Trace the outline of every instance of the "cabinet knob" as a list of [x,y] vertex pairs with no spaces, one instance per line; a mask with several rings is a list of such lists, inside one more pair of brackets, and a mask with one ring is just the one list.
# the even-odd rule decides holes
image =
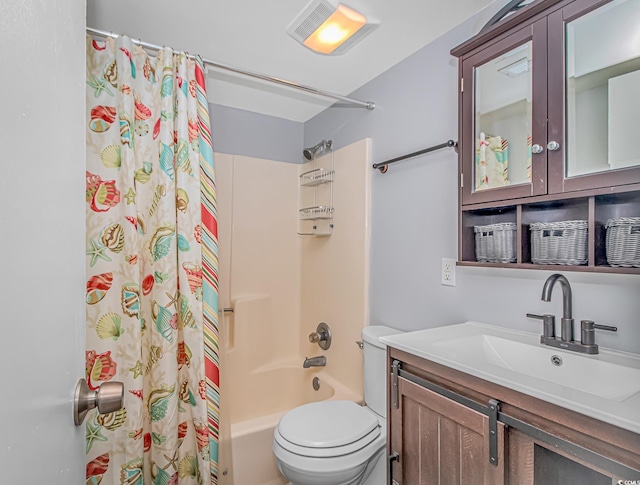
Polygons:
[[555,151],[559,149],[560,148],[560,144],[556,141],[550,141],[547,145],[547,149],[551,151]]
[[542,153],[544,149],[541,145],[537,144],[534,144],[532,147],[532,153],[537,154]]

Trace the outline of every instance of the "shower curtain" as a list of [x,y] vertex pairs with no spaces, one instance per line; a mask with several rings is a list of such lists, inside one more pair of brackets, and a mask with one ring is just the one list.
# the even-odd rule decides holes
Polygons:
[[86,420],[87,485],[200,484],[217,483],[218,393],[217,312],[217,231],[214,174],[210,126],[202,60],[164,48],[154,58],[123,36],[102,42],[87,37],[87,161],[86,184],[87,292],[86,379],[91,390],[108,380],[121,381],[125,384],[124,409],[108,414],[89,413]]

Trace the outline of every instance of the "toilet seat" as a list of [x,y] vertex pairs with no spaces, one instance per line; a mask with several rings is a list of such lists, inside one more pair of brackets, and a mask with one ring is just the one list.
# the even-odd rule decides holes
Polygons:
[[284,449],[298,455],[314,458],[326,458],[337,457],[353,453],[362,449],[377,439],[380,435],[380,424],[377,416],[371,411],[351,401],[323,401],[301,406],[289,412],[282,418],[275,431],[274,436],[276,443]]

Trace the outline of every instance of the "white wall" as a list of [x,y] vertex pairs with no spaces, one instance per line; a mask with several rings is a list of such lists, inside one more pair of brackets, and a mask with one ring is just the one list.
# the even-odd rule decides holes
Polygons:
[[[540,299],[543,282],[551,272],[545,271],[457,267],[457,287],[440,286],[441,258],[457,256],[457,156],[452,150],[443,150],[392,165],[384,175],[374,170],[372,185],[372,209],[370,319],[372,324],[383,324],[407,330],[413,330],[455,323],[473,319],[537,333],[541,332],[540,322],[524,317],[527,312],[560,314],[561,295],[554,292],[552,303],[544,303]],[[305,123],[305,144],[324,138],[332,138],[336,149],[366,137],[372,138],[374,163],[457,138],[457,62],[449,53],[450,49],[471,37],[476,19],[471,18],[351,94],[354,98],[375,100],[375,111],[333,108],[322,113]],[[574,315],[576,320],[589,319],[618,326],[618,333],[599,332],[597,339],[602,346],[638,352],[640,345],[640,277],[631,275],[608,275],[565,272],[574,289]]]
[[0,373],[2,388],[0,407],[0,466],[2,470],[2,483],[63,485],[85,483],[84,426],[74,427],[72,419],[72,398],[76,380],[84,375],[85,261],[84,227],[85,213],[85,4],[76,0],[3,0],[0,4],[0,144],[2,148],[0,186],[0,295],[3,334],[0,340]]

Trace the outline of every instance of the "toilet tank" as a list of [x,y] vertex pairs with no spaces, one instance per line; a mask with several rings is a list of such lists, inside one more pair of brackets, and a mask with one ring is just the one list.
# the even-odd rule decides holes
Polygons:
[[385,326],[369,326],[362,329],[364,364],[364,395],[366,405],[377,414],[386,418],[387,395],[386,394],[387,389],[386,372],[386,344],[379,341],[380,337],[401,333],[403,331]]

